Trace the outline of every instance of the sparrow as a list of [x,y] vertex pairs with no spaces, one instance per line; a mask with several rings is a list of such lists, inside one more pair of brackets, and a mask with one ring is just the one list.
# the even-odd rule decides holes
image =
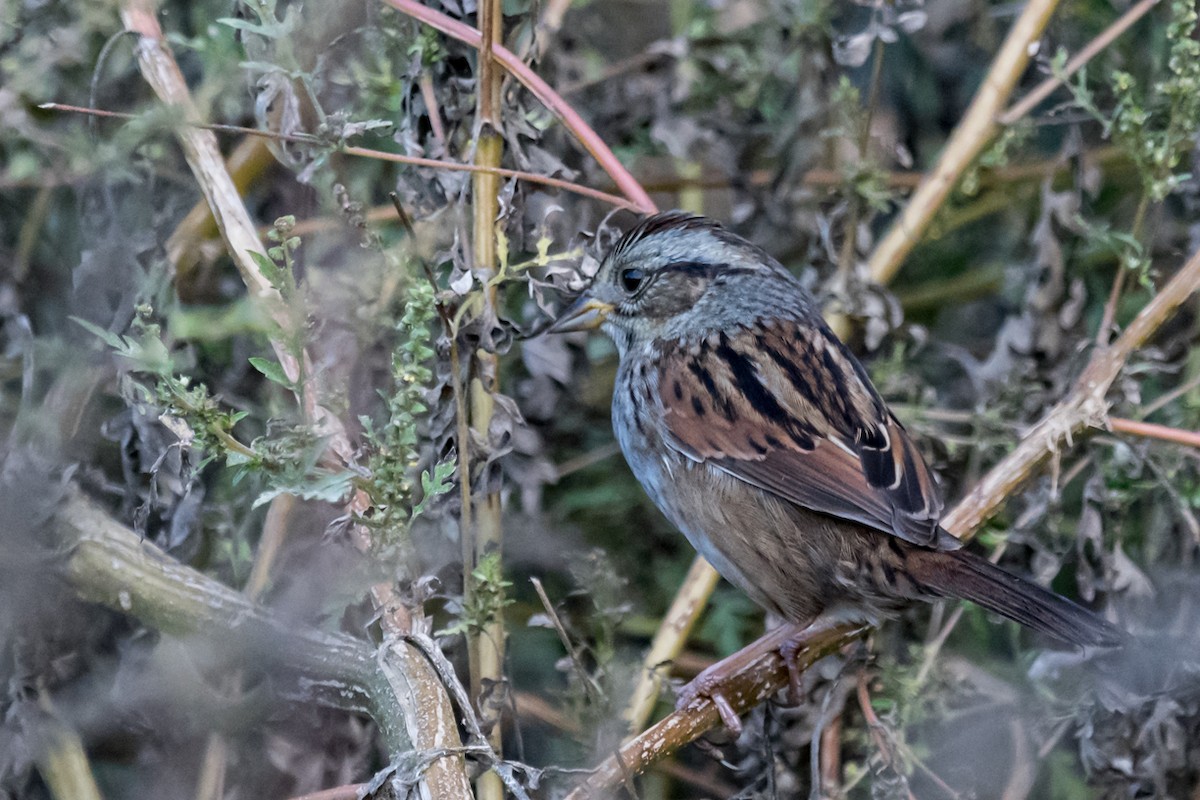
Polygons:
[[[620,358],[611,406],[614,432],[629,466],[654,503],[719,573],[767,610],[800,626],[830,619],[875,625],[915,602],[961,597],[1066,644],[1109,647],[1121,643],[1124,633],[1090,611],[971,552],[940,525],[944,506],[935,477],[908,433],[883,401],[863,366],[825,323],[813,298],[789,271],[762,249],[708,219],[677,211],[649,216],[626,233],[605,256],[589,288],[550,326],[551,333],[601,328],[615,343]],[[719,678],[709,674],[706,695]]]

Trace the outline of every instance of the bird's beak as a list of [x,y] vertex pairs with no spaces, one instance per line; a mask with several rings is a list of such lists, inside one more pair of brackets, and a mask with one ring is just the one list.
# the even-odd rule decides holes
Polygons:
[[569,306],[547,330],[548,333],[563,333],[596,329],[601,325],[606,317],[613,309],[614,305],[594,299],[585,293]]

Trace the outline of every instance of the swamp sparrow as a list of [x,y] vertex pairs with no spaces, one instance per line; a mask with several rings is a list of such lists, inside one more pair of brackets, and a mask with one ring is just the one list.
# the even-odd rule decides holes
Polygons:
[[934,477],[911,439],[872,386],[865,369],[825,324],[813,299],[781,264],[758,247],[703,218],[672,211],[647,218],[622,237],[605,258],[588,290],[550,328],[554,333],[600,327],[614,339],[620,358],[612,406],[613,425],[626,460],[653,501],[720,573],[765,608],[794,623],[807,624],[821,617],[875,623],[916,600],[961,597],[1063,642],[1079,645],[1116,645],[1123,632],[1078,605],[960,548],[962,543],[938,525],[943,505]]

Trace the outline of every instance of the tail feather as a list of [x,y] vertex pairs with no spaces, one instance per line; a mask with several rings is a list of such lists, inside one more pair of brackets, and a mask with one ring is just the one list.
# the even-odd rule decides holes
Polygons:
[[1066,643],[1082,646],[1118,646],[1127,638],[1124,632],[1086,609],[1061,596],[997,567],[985,559],[964,550],[951,551],[915,550],[909,553],[907,566],[912,574],[924,585],[941,595],[967,599],[993,612]]

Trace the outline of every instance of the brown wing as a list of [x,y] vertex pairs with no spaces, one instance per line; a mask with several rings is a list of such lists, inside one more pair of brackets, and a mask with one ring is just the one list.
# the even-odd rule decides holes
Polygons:
[[708,462],[741,479],[807,508],[858,522],[917,544],[944,548],[955,546],[952,537],[939,533],[938,522],[943,507],[933,477],[913,443],[874,390],[860,364],[828,330],[786,321],[714,336],[664,359],[659,385],[670,445],[692,459]]

